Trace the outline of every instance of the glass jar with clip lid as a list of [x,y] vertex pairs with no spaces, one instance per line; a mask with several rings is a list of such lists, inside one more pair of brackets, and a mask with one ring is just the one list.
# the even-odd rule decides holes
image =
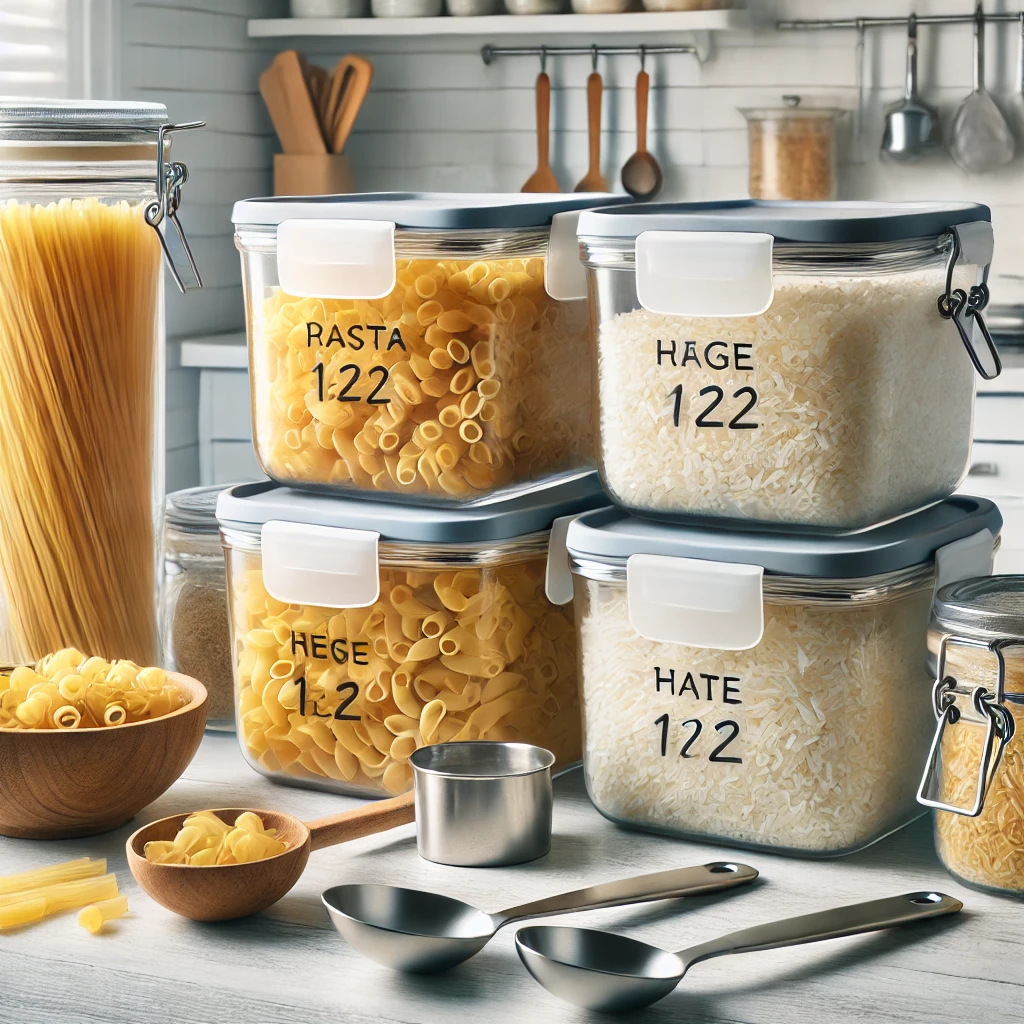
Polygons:
[[947,870],[968,886],[1024,898],[1024,575],[966,579],[940,589],[933,604],[928,644],[936,665],[934,704],[938,723],[918,795],[919,803],[934,809],[937,852]]
[[197,286],[202,284],[177,214],[188,169],[170,158],[170,136],[203,123],[172,124],[163,104],[34,101],[0,101],[0,431],[0,661],[22,664],[69,645],[87,654],[154,664],[158,656],[155,598],[160,568],[158,541],[164,491],[164,354],[161,252],[180,290],[186,285],[172,258],[164,231],[167,221],[175,228]]

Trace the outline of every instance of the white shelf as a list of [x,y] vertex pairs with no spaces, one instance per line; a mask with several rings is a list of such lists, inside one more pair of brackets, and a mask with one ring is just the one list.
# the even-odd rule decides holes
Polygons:
[[341,36],[345,37],[452,36],[544,36],[681,33],[738,30],[750,26],[748,11],[740,9],[725,9],[684,12],[640,12],[598,15],[563,14],[528,16],[501,15],[474,17],[457,17],[326,19],[255,19],[248,22],[248,36],[261,38]]

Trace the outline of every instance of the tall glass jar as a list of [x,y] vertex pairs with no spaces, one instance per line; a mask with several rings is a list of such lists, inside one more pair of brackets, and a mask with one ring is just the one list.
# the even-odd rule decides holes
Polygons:
[[161,257],[163,221],[175,219],[186,168],[169,162],[169,133],[174,129],[162,104],[36,102],[0,104],[0,435],[0,662],[23,663],[70,645],[88,654],[154,664],[159,659],[155,603],[160,568],[157,539],[163,499],[164,338]]
[[215,512],[217,499],[225,486],[214,485],[177,491],[167,495],[164,528],[164,575],[160,606],[160,629],[165,669],[181,672],[202,682],[208,693],[207,730],[233,732],[235,728],[233,672],[224,559]]
[[935,831],[937,851],[946,869],[966,885],[985,890],[1024,898],[1024,575],[967,579],[940,589],[933,604],[928,647],[936,660],[935,709],[939,722],[918,801],[935,809]]

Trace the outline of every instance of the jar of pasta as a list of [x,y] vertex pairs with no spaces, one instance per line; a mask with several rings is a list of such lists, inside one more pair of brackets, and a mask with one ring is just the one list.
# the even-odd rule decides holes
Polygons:
[[973,204],[907,203],[768,203],[744,200],[696,204],[645,204],[584,212],[578,229],[594,314],[598,461],[605,489],[625,509],[650,517],[700,516],[831,531],[861,529],[919,509],[953,493],[966,473],[970,457],[976,373],[990,379],[1000,372],[1000,359],[982,318],[994,241],[988,208]]
[[915,791],[933,730],[925,714],[930,686],[925,647],[929,608],[936,583],[989,572],[1002,517],[988,499],[957,496],[924,511],[873,529],[837,537],[663,524],[635,518],[611,508],[586,513],[570,523],[567,542],[574,579],[584,726],[584,765],[588,792],[599,811],[616,822],[645,830],[810,857],[839,855],[867,846],[919,815]]
[[968,886],[1024,898],[1024,575],[972,578],[946,586],[937,593],[932,610],[928,643],[935,667],[934,702],[938,725],[919,792],[919,802],[935,809],[935,835],[938,854],[947,870]]
[[206,728],[215,731],[233,731],[235,726],[233,664],[228,616],[226,574],[216,515],[216,502],[225,485],[212,485],[177,491],[167,495],[164,524],[164,575],[160,606],[160,620],[164,667],[199,680],[206,688],[208,696]]
[[237,731],[244,756],[256,770],[280,781],[365,796],[402,792],[411,785],[410,754],[422,744],[479,739],[529,742],[550,749],[561,766],[579,760],[581,751],[571,584],[564,544],[567,518],[605,502],[593,473],[542,486],[524,495],[464,510],[414,509],[402,504],[343,499],[296,492],[267,483],[238,486],[220,496],[217,512],[226,556],[235,672]]
[[167,251],[164,233],[170,223],[185,243],[176,214],[187,173],[183,164],[170,160],[171,133],[200,125],[172,125],[161,104],[1,100],[0,109],[0,446],[0,663],[26,664],[67,647],[146,665],[158,664],[156,597],[161,566],[159,526],[163,509],[163,395],[164,351],[161,253],[184,291],[184,284]]
[[349,493],[384,494],[417,502],[456,506],[519,490],[593,466],[586,291],[574,230],[581,208],[625,201],[623,196],[472,195],[395,193],[303,199],[257,199],[236,204],[233,215],[245,281],[256,453],[267,476],[286,484]]

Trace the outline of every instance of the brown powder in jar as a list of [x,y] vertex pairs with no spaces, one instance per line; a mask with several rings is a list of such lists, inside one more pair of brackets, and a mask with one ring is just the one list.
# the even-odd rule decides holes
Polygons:
[[[1024,706],[1007,699],[1005,705],[1013,717],[1016,727],[985,798],[982,812],[976,817],[938,811],[935,818],[936,838],[939,855],[947,869],[967,884],[1024,895]],[[940,794],[942,801],[963,807],[973,803],[984,742],[985,726],[962,723],[947,727],[943,735]],[[949,648],[946,670],[963,683],[994,687],[996,666],[992,653]],[[1013,694],[1024,691],[1024,660],[1007,657],[1006,689]]]
[[174,609],[172,629],[172,639],[176,670],[199,680],[208,690],[208,721],[234,719],[234,687],[226,590],[205,579],[196,580],[189,574],[181,586]]
[[836,185],[835,178],[834,125],[829,118],[781,118],[770,121],[752,120],[749,126],[750,156],[749,192],[752,198],[764,200],[830,200],[835,198]]

